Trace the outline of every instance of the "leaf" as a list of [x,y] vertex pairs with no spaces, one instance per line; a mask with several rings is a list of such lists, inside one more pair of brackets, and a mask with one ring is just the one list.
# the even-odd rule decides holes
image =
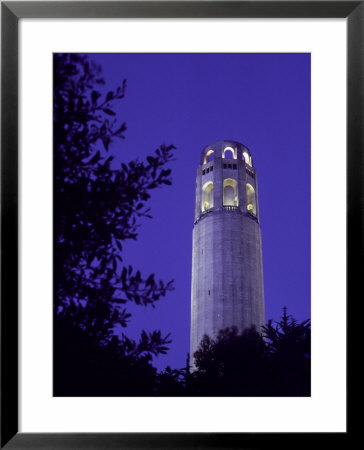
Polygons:
[[150,275],[149,276],[145,283],[146,286],[149,286],[154,284],[154,273],[153,273]]
[[100,152],[101,151],[97,151],[96,153],[91,159],[88,163],[88,164],[92,165],[96,163],[101,159]]
[[103,111],[107,114],[113,116],[117,115],[116,114],[115,112],[108,108],[103,108]]
[[96,91],[92,91],[91,96],[91,100],[93,105],[95,105],[96,104],[98,99],[101,95],[100,92]]
[[109,148],[109,147],[111,140],[108,136],[105,136],[101,137],[101,139],[103,143],[105,150],[108,150]]
[[120,127],[115,133],[115,134],[119,134],[125,131],[126,131],[127,128],[125,122],[120,126]]

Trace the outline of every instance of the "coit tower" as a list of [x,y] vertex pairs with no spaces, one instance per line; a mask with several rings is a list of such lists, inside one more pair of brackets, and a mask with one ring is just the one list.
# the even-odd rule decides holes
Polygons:
[[249,149],[237,141],[224,140],[210,144],[203,149],[197,171],[193,239],[191,305],[191,328],[190,351],[191,363],[193,367],[193,356],[205,334],[215,339],[220,329],[236,326],[239,333],[248,328],[255,327],[259,332],[265,320],[261,233],[259,218],[259,209],[257,175]]

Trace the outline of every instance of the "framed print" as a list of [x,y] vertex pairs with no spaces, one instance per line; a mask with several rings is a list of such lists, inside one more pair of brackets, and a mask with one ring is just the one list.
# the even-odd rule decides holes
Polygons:
[[[362,230],[363,2],[225,2],[155,1],[113,2],[14,2],[2,2],[2,228],[1,445],[10,448],[194,448],[224,448],[281,445],[282,433],[289,446],[298,438],[304,445],[313,433],[347,439],[346,302],[358,289],[357,280],[362,270]],[[312,359],[310,320],[312,310]]]

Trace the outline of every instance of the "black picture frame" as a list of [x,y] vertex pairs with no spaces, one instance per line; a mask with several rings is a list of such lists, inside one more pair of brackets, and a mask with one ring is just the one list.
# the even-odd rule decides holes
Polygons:
[[[1,448],[18,449],[117,449],[168,448],[172,449],[193,448],[264,448],[276,445],[280,447],[291,446],[298,447],[307,446],[310,434],[285,434],[283,441],[281,434],[227,433],[81,433],[34,434],[18,432],[18,214],[18,23],[21,18],[194,18],[346,18],[347,24],[347,195],[347,301],[359,299],[362,288],[360,282],[363,271],[363,213],[364,185],[363,181],[364,107],[364,1],[240,1],[231,1],[87,1],[57,2],[9,1],[1,2],[1,202],[1,399]],[[331,433],[339,445],[345,446],[351,430],[349,420],[347,433]],[[326,445],[328,436],[323,433],[315,433],[317,443],[324,438]]]

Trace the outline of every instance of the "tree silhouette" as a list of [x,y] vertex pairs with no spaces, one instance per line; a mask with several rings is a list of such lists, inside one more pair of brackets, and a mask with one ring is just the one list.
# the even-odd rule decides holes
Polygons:
[[155,395],[160,396],[186,396],[186,385],[185,380],[186,374],[184,369],[173,369],[168,365],[164,370],[157,374],[156,378]]
[[[154,273],[143,278],[140,271],[124,264],[121,254],[123,241],[137,238],[138,218],[151,217],[145,203],[150,197],[150,191],[158,187],[171,184],[170,169],[165,167],[173,158],[173,145],[163,145],[144,161],[135,160],[117,165],[113,156],[108,154],[116,140],[123,139],[126,128],[125,123],[118,123],[113,105],[124,97],[126,88],[125,80],[114,90],[110,90],[104,95],[96,88],[104,84],[99,66],[91,63],[85,55],[73,54],[54,54],[54,183],[53,187],[54,205],[54,285],[55,393],[66,377],[64,365],[73,354],[75,366],[81,354],[86,370],[88,361],[121,361],[125,372],[125,366],[149,363],[153,355],[165,353],[170,339],[157,331],[150,333],[143,331],[138,342],[130,339],[124,334],[115,335],[115,326],[126,327],[130,316],[125,305],[128,301],[141,305],[154,305],[157,300],[173,288],[172,282],[156,281]],[[68,338],[71,334],[74,339],[72,343]]]
[[208,336],[204,335],[198,350],[194,353],[195,368],[184,382],[186,394],[196,396],[310,396],[310,325],[309,320],[299,323],[288,314],[285,307],[281,318],[278,322],[269,321],[260,334],[253,328],[246,330],[239,334],[236,328],[227,328],[220,331],[216,339],[212,339]]
[[266,345],[268,352],[269,363],[271,367],[271,377],[272,389],[277,396],[309,396],[311,391],[311,331],[309,318],[301,323],[299,323],[291,316],[287,314],[287,308],[284,306],[282,316],[280,321],[274,323],[270,319],[267,325],[263,327],[263,334],[266,340]]
[[205,335],[198,350],[194,354],[196,369],[191,375],[190,386],[191,394],[213,396],[266,396],[269,389],[266,383],[268,376],[268,370],[264,340],[254,328],[246,330],[239,335],[236,327],[221,330],[215,340]]

